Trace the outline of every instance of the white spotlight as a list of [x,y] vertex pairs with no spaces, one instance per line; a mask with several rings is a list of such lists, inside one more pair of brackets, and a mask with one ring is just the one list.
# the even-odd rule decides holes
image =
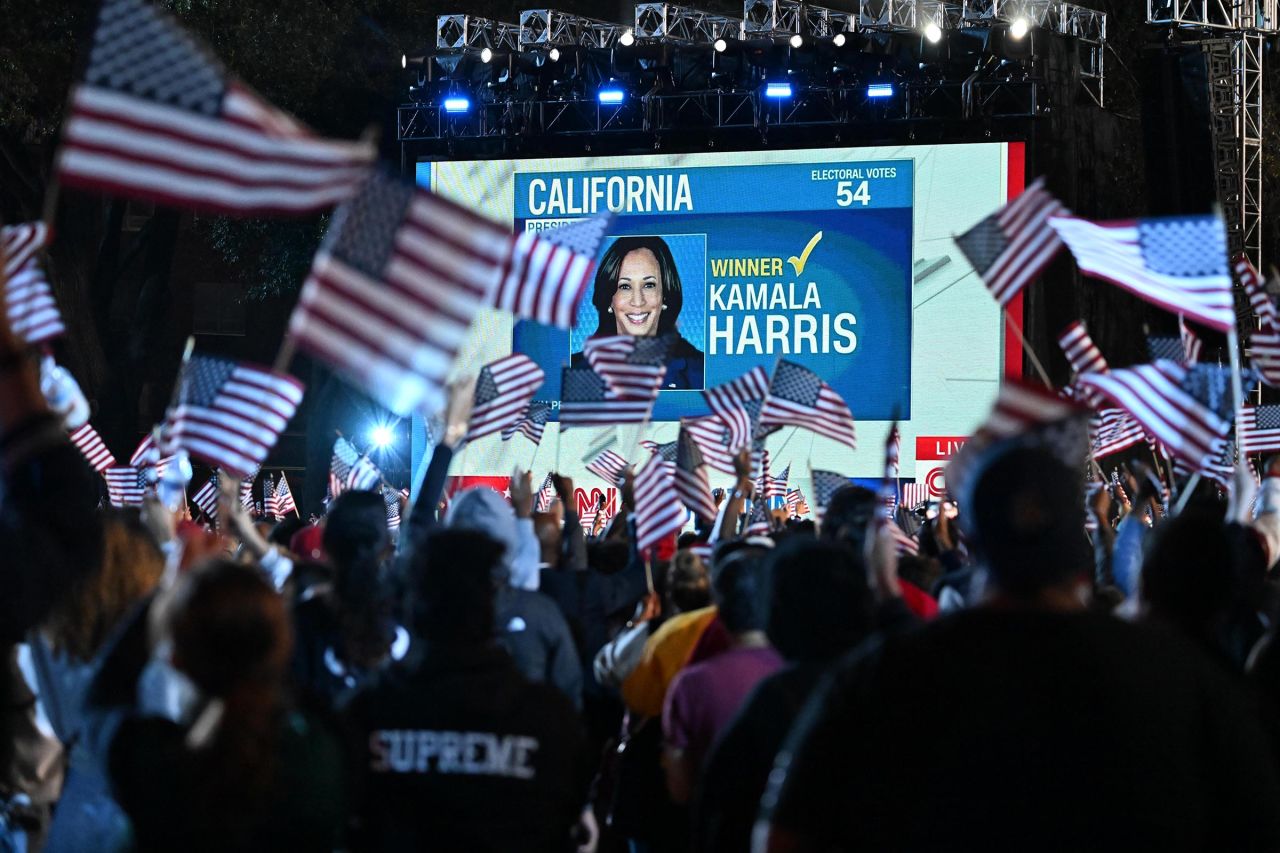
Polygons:
[[549,58],[552,62],[558,62],[561,57],[561,53],[557,47],[553,47],[548,54]]
[[389,426],[380,424],[371,429],[369,435],[369,440],[371,444],[380,449],[388,446],[394,443],[395,439],[395,433]]
[[486,64],[490,63],[493,57],[493,51],[488,47],[486,47],[481,50],[480,57],[481,61]]
[[1029,30],[1030,25],[1028,20],[1022,16],[1013,21],[1009,28],[1009,33],[1012,38],[1017,39],[1023,38]]
[[926,25],[924,32],[924,37],[931,43],[938,43],[942,37],[942,31],[937,23],[931,22]]
[[721,53],[725,52],[727,49],[727,41],[723,38],[718,38],[713,42],[713,47],[716,52]]
[[628,28],[619,38],[619,43],[623,46],[629,47],[635,43],[635,36],[632,29]]
[[847,40],[845,33],[839,32],[833,38],[833,44],[837,47],[843,47]]
[[789,43],[792,48],[798,48],[802,47],[804,40],[802,35],[797,33],[790,37]]
[[401,65],[402,69],[407,68],[407,55],[402,54],[401,61]]

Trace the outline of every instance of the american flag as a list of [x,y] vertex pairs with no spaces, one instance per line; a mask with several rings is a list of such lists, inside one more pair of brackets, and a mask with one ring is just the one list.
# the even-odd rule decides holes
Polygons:
[[885,454],[884,475],[880,489],[880,500],[885,512],[876,522],[887,526],[898,553],[918,553],[918,544],[915,539],[905,533],[892,517],[897,503],[900,444],[900,434],[896,421],[891,426],[885,444]]
[[279,479],[275,485],[276,515],[282,518],[290,513],[297,513],[297,506],[284,473],[282,472]]
[[1180,313],[1223,333],[1235,326],[1235,313],[1226,253],[1226,230],[1218,215],[1198,215],[1097,223],[1074,217],[1053,218],[1052,224],[1074,254],[1081,271],[1112,283],[1173,313]]
[[88,422],[70,433],[69,437],[95,471],[100,473],[105,469],[116,465],[117,461],[107,448],[100,436]]
[[589,368],[563,368],[559,417],[561,430],[574,426],[595,426],[625,423],[642,423],[648,420],[657,392],[648,398],[617,395],[610,390],[602,377]]
[[102,0],[85,77],[73,88],[69,116],[64,123],[56,173],[62,184],[166,205],[234,215],[271,213],[300,214],[326,209],[352,194],[377,156],[371,142],[349,143],[320,139],[289,115],[271,106],[227,73],[215,57],[155,5],[139,0]]
[[815,498],[815,504],[820,511],[826,508],[837,491],[846,486],[850,485],[850,479],[841,474],[823,470],[813,470],[811,474],[812,486]]
[[262,488],[263,492],[263,499],[262,503],[264,515],[278,519],[280,515],[276,498],[274,482],[269,474],[264,476]]
[[293,416],[303,396],[303,385],[292,377],[268,369],[217,357],[197,355],[191,357],[180,373],[175,405],[167,415],[165,429],[172,449],[183,449],[211,464],[241,475],[258,470]]
[[191,499],[195,506],[211,520],[216,521],[218,514],[218,500],[219,496],[218,475],[216,470],[207,482],[195,493]]
[[159,451],[156,446],[153,434],[149,432],[143,438],[130,456],[129,465],[137,467],[145,467],[149,465],[154,465],[159,458]]
[[1253,407],[1247,406],[1241,411],[1240,422],[1241,452],[1246,454],[1267,453],[1280,451],[1280,405],[1269,404]]
[[517,353],[497,360],[481,368],[474,391],[474,403],[465,440],[471,441],[498,431],[517,428],[530,404],[532,396],[543,383],[546,374],[528,356]]
[[535,511],[540,512],[545,512],[549,510],[556,496],[553,475],[548,473],[535,496]]
[[551,411],[551,405],[544,401],[531,401],[526,407],[519,420],[502,430],[502,439],[506,441],[518,433],[526,437],[537,446],[542,439]]
[[1053,258],[1062,246],[1062,241],[1048,224],[1050,217],[1069,214],[1068,210],[1055,198],[1044,189],[1044,179],[1038,179],[1020,195],[955,239],[957,245],[1001,306],[1007,305]]
[[621,396],[648,397],[655,395],[661,388],[666,371],[666,363],[673,341],[673,336],[641,337],[629,335],[614,335],[605,337],[590,338],[584,343],[583,352],[590,367],[603,378],[612,392]]
[[856,438],[853,416],[841,397],[813,371],[792,362],[780,361],[769,385],[768,395],[760,411],[760,422],[762,426],[789,425],[808,429],[837,441],[856,450]]
[[788,465],[779,475],[775,476],[771,475],[766,471],[762,477],[762,486],[760,490],[762,497],[767,498],[784,497],[786,493],[790,466]]
[[1181,316],[1179,316],[1179,336],[1148,336],[1147,341],[1148,356],[1151,361],[1170,360],[1188,366],[1197,364],[1202,347],[1202,341],[1189,329]]
[[1075,373],[1105,372],[1108,368],[1107,362],[1099,349],[1089,335],[1084,323],[1080,321],[1074,321],[1059,334],[1058,342]]
[[[963,494],[965,482],[975,463],[996,443],[1014,440],[1047,449],[1071,468],[1082,468],[1088,455],[1087,409],[1042,388],[1016,381],[1002,383],[992,410],[986,419],[948,464],[946,477],[948,489],[953,495]],[[1112,373],[1102,374],[1087,374],[1076,381],[1081,384],[1089,377],[1110,377]],[[1093,386],[1083,385],[1088,391]]]
[[1125,409],[1111,407],[1100,409],[1090,422],[1091,453],[1095,459],[1123,451],[1143,443],[1146,435],[1142,425],[1132,418]]
[[702,416],[704,417],[682,419],[681,426],[698,445],[706,464],[718,472],[730,475],[734,474],[733,457],[729,444],[730,429],[719,415]]
[[331,460],[331,497],[335,498],[345,490],[373,490],[382,479],[382,473],[367,456],[361,453],[344,437],[339,436],[334,442]]
[[[717,512],[705,469],[705,461],[697,444],[683,427],[678,434],[677,441],[670,443],[674,446],[675,466],[674,477],[676,489],[685,506],[699,518],[708,521],[714,520]],[[669,458],[669,452],[663,449],[664,458]]]
[[773,528],[772,519],[769,512],[766,499],[758,498],[753,500],[748,514],[744,536],[764,536],[769,534]]
[[728,431],[725,444],[730,450],[748,447],[756,434],[760,410],[769,392],[769,377],[763,367],[757,366],[735,379],[714,388],[705,390],[703,394],[713,414],[718,417]]
[[131,466],[113,466],[104,470],[103,475],[107,484],[110,502],[115,506],[138,506],[142,504],[145,493],[145,486],[141,472],[138,468]]
[[641,552],[651,547],[663,538],[679,530],[686,521],[687,513],[678,496],[674,480],[675,464],[659,454],[650,457],[649,461],[636,477],[634,485],[637,535],[637,545]]
[[615,485],[620,482],[622,472],[631,464],[613,450],[605,450],[594,459],[586,465],[587,470],[591,471],[608,483]]
[[0,241],[3,245],[4,259],[4,306],[10,327],[15,335],[29,344],[34,345],[62,335],[65,329],[50,286],[45,277],[36,256],[48,241],[48,230],[44,223],[35,222],[0,227]]
[[930,498],[930,491],[927,483],[911,482],[903,484],[902,489],[902,505],[908,509],[913,509],[927,502]]
[[1250,356],[1252,364],[1267,385],[1280,388],[1280,314],[1273,299],[1266,289],[1266,283],[1247,258],[1242,255],[1236,258],[1234,265],[1237,275],[1249,298],[1260,328],[1250,334],[1249,341]]
[[803,495],[802,491],[799,488],[789,489],[785,497],[785,501],[792,516],[801,516],[809,513],[810,509]]
[[1171,458],[1180,458],[1197,470],[1207,466],[1220,456],[1230,430],[1230,422],[1200,402],[1182,386],[1188,375],[1188,369],[1174,362],[1162,361],[1101,374],[1086,374],[1080,381],[1128,412],[1166,451]]
[[401,514],[400,493],[388,486],[382,489],[382,496],[384,500],[386,516],[387,526],[389,530],[399,530],[401,522]]
[[573,326],[579,303],[593,277],[596,257],[602,242],[614,219],[614,213],[606,212],[550,230],[527,231],[515,237],[506,236],[508,255],[497,287],[493,290],[489,302],[493,307],[508,311],[516,316],[568,330]]

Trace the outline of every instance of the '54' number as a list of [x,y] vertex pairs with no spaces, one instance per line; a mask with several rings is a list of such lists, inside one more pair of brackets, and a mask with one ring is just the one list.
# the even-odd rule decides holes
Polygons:
[[850,207],[855,201],[864,206],[869,205],[871,198],[869,188],[869,181],[864,180],[859,183],[855,189],[852,181],[841,181],[837,182],[836,202],[839,207]]

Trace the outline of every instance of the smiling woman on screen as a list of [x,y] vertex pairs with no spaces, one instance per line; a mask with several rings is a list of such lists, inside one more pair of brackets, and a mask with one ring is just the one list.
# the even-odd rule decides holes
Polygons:
[[[598,327],[591,337],[609,336],[623,334],[641,337],[674,334],[675,340],[669,353],[663,387],[667,389],[699,389],[703,387],[703,354],[679,333],[677,322],[684,301],[679,272],[670,249],[661,237],[653,236],[619,237],[607,250],[597,268],[592,301],[598,313]],[[573,367],[587,366],[583,352],[573,354]]]

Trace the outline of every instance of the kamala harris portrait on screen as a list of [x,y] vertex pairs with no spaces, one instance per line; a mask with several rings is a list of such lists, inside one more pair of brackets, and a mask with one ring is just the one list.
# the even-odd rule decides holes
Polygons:
[[[617,238],[605,253],[597,268],[592,301],[598,315],[598,327],[590,337],[612,336],[621,334],[642,337],[672,334],[673,342],[668,354],[666,374],[662,384],[665,389],[702,389],[704,354],[680,334],[677,324],[683,304],[683,292],[679,271],[668,243],[659,236],[632,236]],[[588,367],[583,352],[573,353],[572,367]]]

